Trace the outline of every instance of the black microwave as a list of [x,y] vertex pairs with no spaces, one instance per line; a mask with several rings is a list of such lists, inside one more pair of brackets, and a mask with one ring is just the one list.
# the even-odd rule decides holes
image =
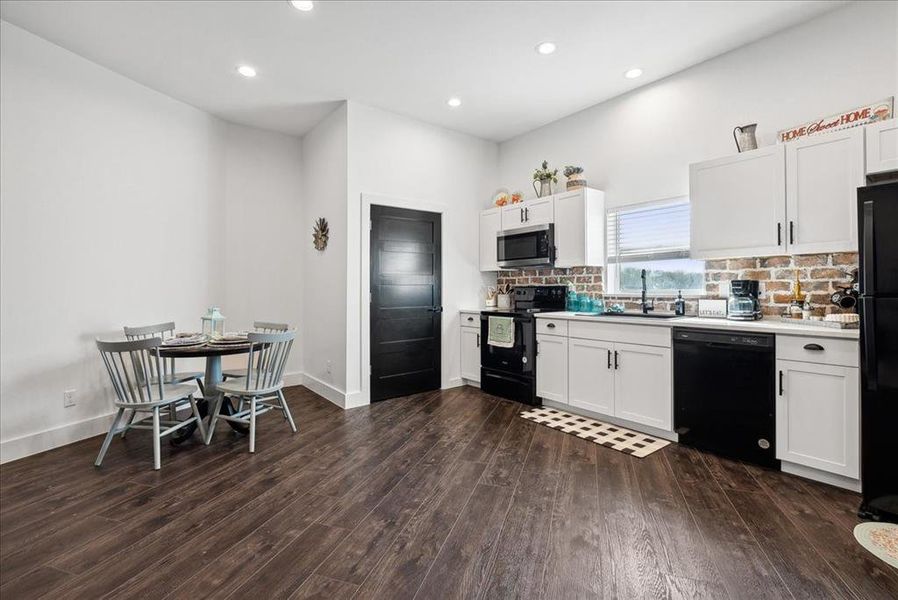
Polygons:
[[553,266],[555,258],[554,224],[544,224],[497,232],[497,259],[499,268]]

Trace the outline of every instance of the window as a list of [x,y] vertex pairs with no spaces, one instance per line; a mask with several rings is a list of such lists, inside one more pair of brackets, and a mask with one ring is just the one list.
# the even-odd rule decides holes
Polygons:
[[638,294],[642,290],[641,271],[646,270],[647,291],[656,294],[674,294],[681,289],[684,294],[704,295],[704,261],[689,259],[690,237],[690,206],[688,198],[676,198],[663,201],[624,206],[606,210],[607,236],[605,281],[607,293]]

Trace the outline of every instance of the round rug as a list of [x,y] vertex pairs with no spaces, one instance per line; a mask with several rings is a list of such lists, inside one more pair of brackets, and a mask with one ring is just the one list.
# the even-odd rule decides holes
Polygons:
[[898,524],[871,522],[865,522],[855,526],[854,535],[858,542],[867,550],[893,567],[898,568]]

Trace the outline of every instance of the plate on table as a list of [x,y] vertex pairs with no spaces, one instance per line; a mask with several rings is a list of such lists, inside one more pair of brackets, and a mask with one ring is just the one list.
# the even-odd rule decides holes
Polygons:
[[163,341],[162,346],[171,348],[172,347],[187,347],[200,345],[205,342],[205,338],[202,335],[197,337],[180,337],[170,338]]

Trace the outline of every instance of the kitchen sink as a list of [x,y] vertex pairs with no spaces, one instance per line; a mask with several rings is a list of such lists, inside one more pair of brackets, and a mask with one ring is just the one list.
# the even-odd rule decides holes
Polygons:
[[665,312],[655,313],[654,312],[646,313],[631,311],[626,311],[622,313],[575,313],[579,316],[610,317],[633,317],[640,318],[667,319],[676,318],[679,316],[674,313],[669,313]]

